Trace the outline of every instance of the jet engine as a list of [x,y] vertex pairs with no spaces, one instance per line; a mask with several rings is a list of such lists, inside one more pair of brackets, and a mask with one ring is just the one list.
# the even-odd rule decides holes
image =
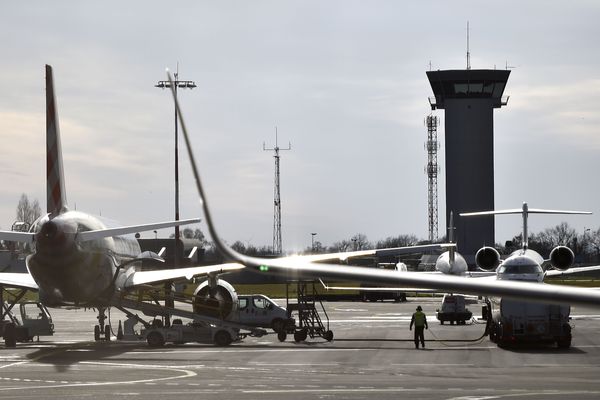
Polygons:
[[224,280],[209,276],[209,278],[198,286],[194,292],[193,305],[193,311],[198,314],[221,319],[228,319],[238,310],[238,298],[236,290],[231,284]]
[[482,269],[487,271],[491,271],[496,269],[500,263],[500,255],[496,249],[492,247],[482,247],[476,254],[476,263],[478,267]]
[[573,265],[574,261],[574,255],[573,251],[569,248],[565,246],[557,246],[551,251],[550,256],[550,262],[552,266],[556,269],[563,270],[567,270]]

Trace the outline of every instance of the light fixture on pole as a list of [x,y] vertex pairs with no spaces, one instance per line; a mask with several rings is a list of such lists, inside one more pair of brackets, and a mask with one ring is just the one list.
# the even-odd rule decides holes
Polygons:
[[[178,122],[177,107],[175,106],[175,159],[174,163],[175,177],[175,220],[179,221],[179,188],[178,147]],[[187,89],[192,89],[196,87],[196,85],[193,81],[185,80],[179,80],[178,63],[177,64],[177,69],[174,75],[174,79],[173,83],[176,96],[178,88]],[[179,226],[175,226],[175,240],[173,264],[172,268],[177,268],[179,263],[180,243],[180,233]],[[165,283],[165,306],[170,307],[174,307],[174,301],[171,297],[171,290],[172,282],[169,281]],[[170,81],[160,81],[154,86],[163,89],[172,87]],[[166,320],[166,324],[170,326],[170,322],[167,316]]]

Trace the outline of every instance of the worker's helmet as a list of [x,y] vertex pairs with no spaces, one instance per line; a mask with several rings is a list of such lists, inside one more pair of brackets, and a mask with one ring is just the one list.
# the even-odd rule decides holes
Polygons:
[[417,305],[416,311],[422,311],[422,307],[419,305],[418,307]]

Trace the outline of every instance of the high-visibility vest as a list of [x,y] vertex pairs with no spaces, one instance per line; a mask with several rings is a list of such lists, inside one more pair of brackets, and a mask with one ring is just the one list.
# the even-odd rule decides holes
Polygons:
[[423,327],[425,326],[426,316],[423,312],[419,311],[418,311],[413,314],[414,323],[415,327]]

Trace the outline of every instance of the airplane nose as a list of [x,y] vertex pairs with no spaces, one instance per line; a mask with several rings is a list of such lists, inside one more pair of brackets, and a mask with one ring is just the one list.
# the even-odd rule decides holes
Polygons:
[[42,227],[40,232],[40,236],[46,240],[50,240],[54,239],[57,234],[58,230],[57,224],[52,221],[47,221]]

